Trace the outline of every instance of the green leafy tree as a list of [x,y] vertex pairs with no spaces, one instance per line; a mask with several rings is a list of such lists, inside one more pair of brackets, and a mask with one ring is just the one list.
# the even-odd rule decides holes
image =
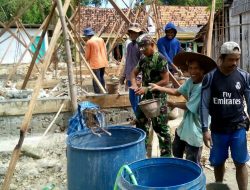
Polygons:
[[[50,10],[51,6],[51,0],[36,0],[29,9],[27,9],[20,19],[21,19],[24,24],[41,24],[48,14]],[[23,9],[29,2],[31,0],[12,0],[8,1],[4,0],[0,0],[0,20],[4,22],[11,20],[12,17],[17,15],[19,11]]]

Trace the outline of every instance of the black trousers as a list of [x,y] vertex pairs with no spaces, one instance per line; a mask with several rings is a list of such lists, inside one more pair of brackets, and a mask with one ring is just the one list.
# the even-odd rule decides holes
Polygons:
[[174,157],[181,158],[183,158],[184,154],[185,151],[186,155],[186,159],[194,162],[200,165],[200,160],[202,151],[202,147],[195,147],[190,145],[186,142],[180,139],[180,138],[177,133],[178,132],[175,132],[175,136],[172,147]]
[[[98,69],[93,69],[93,71],[100,82],[105,89],[105,81],[104,79],[105,67]],[[93,84],[94,92],[98,94],[102,93],[101,92],[101,91],[98,86],[94,79],[93,80]]]

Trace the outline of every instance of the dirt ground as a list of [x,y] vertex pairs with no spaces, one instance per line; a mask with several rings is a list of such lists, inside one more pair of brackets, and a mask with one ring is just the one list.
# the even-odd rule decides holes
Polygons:
[[[13,190],[40,190],[44,187],[49,184],[53,184],[57,187],[53,190],[67,190],[66,166],[67,168],[66,149],[66,137],[65,133],[54,133],[49,135],[42,139],[38,136],[29,136],[24,140],[25,147],[29,147],[34,152],[42,157],[39,159],[33,158],[27,154],[22,154],[16,168],[15,173],[13,177],[10,189]],[[5,173],[6,172],[11,155],[11,152],[18,140],[18,137],[0,137],[0,186],[2,185]],[[232,190],[238,190],[237,185],[235,177],[235,168],[231,159],[229,159],[226,165],[226,169],[225,182],[229,185]],[[213,168],[210,167],[208,161],[209,151],[207,148],[203,148],[202,162],[205,166],[204,167],[204,171],[207,179],[207,183],[214,182],[213,172]],[[250,188],[250,181],[249,183],[249,190]]]

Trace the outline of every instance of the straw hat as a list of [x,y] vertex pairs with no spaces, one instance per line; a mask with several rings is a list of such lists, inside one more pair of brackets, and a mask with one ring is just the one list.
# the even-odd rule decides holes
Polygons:
[[200,65],[205,72],[206,73],[210,72],[212,70],[217,67],[217,65],[215,61],[211,58],[205,55],[199,53],[189,52],[183,52],[176,55],[173,60],[174,64],[183,71],[187,71],[188,69],[188,65],[190,61],[198,61]]

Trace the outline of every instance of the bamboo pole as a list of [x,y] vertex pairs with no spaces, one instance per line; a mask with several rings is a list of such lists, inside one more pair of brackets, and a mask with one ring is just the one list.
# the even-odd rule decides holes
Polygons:
[[108,0],[114,8],[118,13],[119,15],[120,13],[120,15],[124,20],[126,24],[130,24],[131,22],[131,21],[128,17],[128,16],[124,14],[124,13],[117,5],[113,0]]
[[64,38],[66,54],[67,56],[67,60],[68,76],[70,92],[71,102],[73,108],[73,112],[77,110],[77,94],[76,85],[74,80],[72,55],[71,52],[70,45],[70,41],[68,33],[68,30],[65,18],[65,14],[63,12],[62,8],[62,4],[61,0],[56,0],[57,4],[57,8],[59,13],[59,16],[61,21]]
[[[30,41],[33,39],[32,37],[27,31],[25,27],[20,20],[19,18],[18,21],[18,22],[21,27],[24,31],[26,35]],[[38,45],[34,43],[32,43],[32,44],[36,49]],[[41,62],[41,61],[39,58],[38,60]],[[39,56],[41,56],[40,53]],[[37,66],[36,64],[35,66]]]
[[116,21],[113,26],[106,41],[105,45],[107,46],[111,37],[111,36],[113,33],[116,26],[118,22],[119,21]]
[[[111,46],[111,48],[108,52],[108,54],[109,56],[116,44],[116,42],[120,35],[122,29],[126,23],[124,20],[120,26],[120,28],[119,28],[115,38],[114,38],[113,42]],[[128,17],[131,11],[131,9],[129,9],[129,11],[127,13],[126,17]]]
[[[40,89],[43,82],[44,77],[49,64],[53,53],[53,48],[54,50],[57,40],[58,40],[61,27],[61,25],[60,21],[58,21],[54,31],[53,38],[52,36],[51,42],[45,56],[44,61],[43,67],[41,73],[38,78],[36,82],[36,85],[32,94],[32,96],[29,105],[28,110],[25,115],[20,129],[20,137],[18,143],[14,149],[9,165],[8,169],[6,173],[2,188],[2,190],[8,190],[10,186],[11,180],[18,160],[20,155],[21,149],[25,136],[26,132],[28,129],[36,103],[37,98],[39,94]],[[63,11],[65,15],[70,3],[70,0],[65,0]]]
[[210,16],[209,22],[209,26],[207,40],[207,46],[206,50],[207,48],[206,55],[210,57],[211,57],[211,52],[212,42],[212,38],[213,28],[214,20],[215,8],[216,0],[212,0],[212,6]]
[[97,35],[99,38],[101,36],[106,28],[107,27],[109,26],[111,22],[110,21],[108,18],[100,30]]
[[36,50],[32,58],[32,60],[27,73],[26,74],[24,81],[22,85],[21,89],[25,89],[25,88],[27,84],[31,74],[36,61],[37,57],[39,54],[44,38],[46,33],[49,26],[49,24],[52,18],[56,7],[56,3],[54,2],[52,6],[52,8],[49,14],[49,15],[48,19],[47,19],[41,35],[39,41],[37,45]]
[[30,48],[31,44],[33,44],[36,38],[34,37],[36,36],[40,33],[40,31],[44,26],[44,25],[46,22],[48,18],[49,17],[47,17],[38,30],[34,35],[34,36],[31,40],[29,44],[28,43],[28,48],[25,49],[25,50],[20,57],[17,63],[13,68],[9,74],[7,78],[5,83],[10,80],[16,71],[19,65],[20,65],[23,58],[27,52],[28,50],[29,52],[29,46]]
[[[33,55],[34,54],[25,43],[21,40],[9,29],[6,30],[20,43],[20,44],[26,48],[28,48],[28,51]],[[7,27],[4,23],[0,21],[0,25],[2,25],[5,29]]]

